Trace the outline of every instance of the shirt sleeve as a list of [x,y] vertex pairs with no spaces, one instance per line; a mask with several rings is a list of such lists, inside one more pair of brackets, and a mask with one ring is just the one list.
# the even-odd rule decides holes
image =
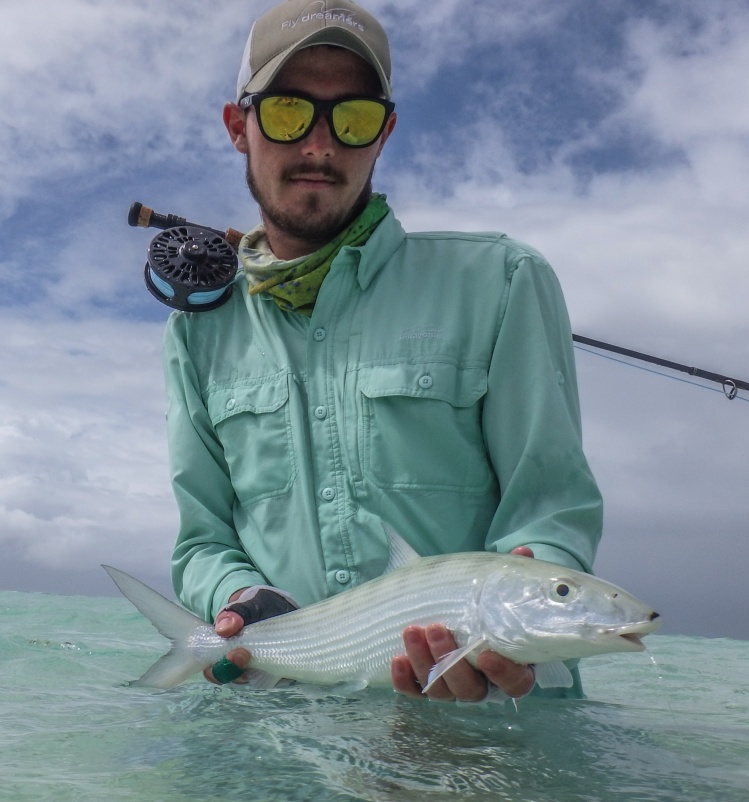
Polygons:
[[583,452],[579,402],[570,325],[564,300],[556,276],[541,256],[523,251],[511,262],[500,317],[499,330],[489,372],[488,389],[482,413],[487,448],[500,484],[501,498],[487,536],[486,548],[506,552],[524,544],[532,548],[536,557],[590,572],[602,527],[602,498]]
[[187,346],[184,315],[176,312],[168,321],[164,339],[164,366],[167,397],[167,425],[172,486],[180,514],[180,526],[172,557],[172,581],[176,594],[187,607],[207,621],[212,621],[233,592],[243,587],[268,583],[251,563],[239,540],[233,521],[235,495],[223,450],[200,392],[198,377]]

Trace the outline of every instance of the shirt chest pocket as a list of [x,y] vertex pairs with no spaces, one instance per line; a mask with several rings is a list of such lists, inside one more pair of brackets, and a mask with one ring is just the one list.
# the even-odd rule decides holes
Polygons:
[[359,378],[359,456],[364,477],[384,489],[407,491],[449,491],[476,494],[486,493],[496,480],[484,445],[481,422],[482,399],[487,390],[487,374],[484,368],[463,368],[441,362],[422,365],[403,364],[376,366],[361,370]]
[[289,404],[289,375],[284,373],[256,383],[217,388],[209,393],[206,399],[206,406],[213,425],[223,447],[234,490],[240,503],[244,506],[288,492],[294,481],[297,471],[292,438]]

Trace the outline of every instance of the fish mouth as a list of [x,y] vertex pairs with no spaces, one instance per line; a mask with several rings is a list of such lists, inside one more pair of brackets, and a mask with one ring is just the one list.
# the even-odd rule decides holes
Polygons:
[[641,639],[645,635],[651,634],[659,629],[662,622],[658,613],[654,612],[649,615],[648,620],[637,623],[615,631],[616,636],[620,639],[626,642],[625,650],[641,651],[646,648]]
[[644,644],[639,636],[633,633],[624,633],[617,636],[630,643],[638,650],[644,650],[645,648]]

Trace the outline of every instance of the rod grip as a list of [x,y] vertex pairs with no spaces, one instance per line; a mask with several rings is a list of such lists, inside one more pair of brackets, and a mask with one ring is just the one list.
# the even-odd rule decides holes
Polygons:
[[187,225],[196,227],[219,234],[226,239],[235,251],[238,249],[239,243],[244,235],[240,231],[230,228],[225,231],[215,229],[188,222],[185,218],[170,214],[161,214],[139,202],[133,202],[129,210],[128,217],[128,224],[133,227],[156,228],[163,230],[174,227]]
[[134,227],[157,228],[163,230],[177,226],[188,224],[185,218],[170,214],[160,214],[139,202],[134,202],[131,206],[128,215],[128,224]]

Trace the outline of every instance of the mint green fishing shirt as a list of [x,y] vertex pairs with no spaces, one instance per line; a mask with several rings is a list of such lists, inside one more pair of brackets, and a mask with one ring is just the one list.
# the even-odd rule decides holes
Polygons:
[[570,325],[557,279],[540,253],[499,233],[405,233],[391,211],[363,247],[342,249],[323,283],[311,318],[281,310],[269,295],[248,296],[245,275],[239,275],[230,300],[216,311],[172,314],[164,336],[171,473],[181,519],[172,565],[175,590],[187,607],[210,621],[235,590],[258,583],[281,587],[304,606],[382,574],[388,560],[388,543],[380,523],[386,521],[422,555],[484,549],[506,552],[519,545],[531,545],[537,557],[590,572],[601,528],[602,501],[581,447],[581,429]]

